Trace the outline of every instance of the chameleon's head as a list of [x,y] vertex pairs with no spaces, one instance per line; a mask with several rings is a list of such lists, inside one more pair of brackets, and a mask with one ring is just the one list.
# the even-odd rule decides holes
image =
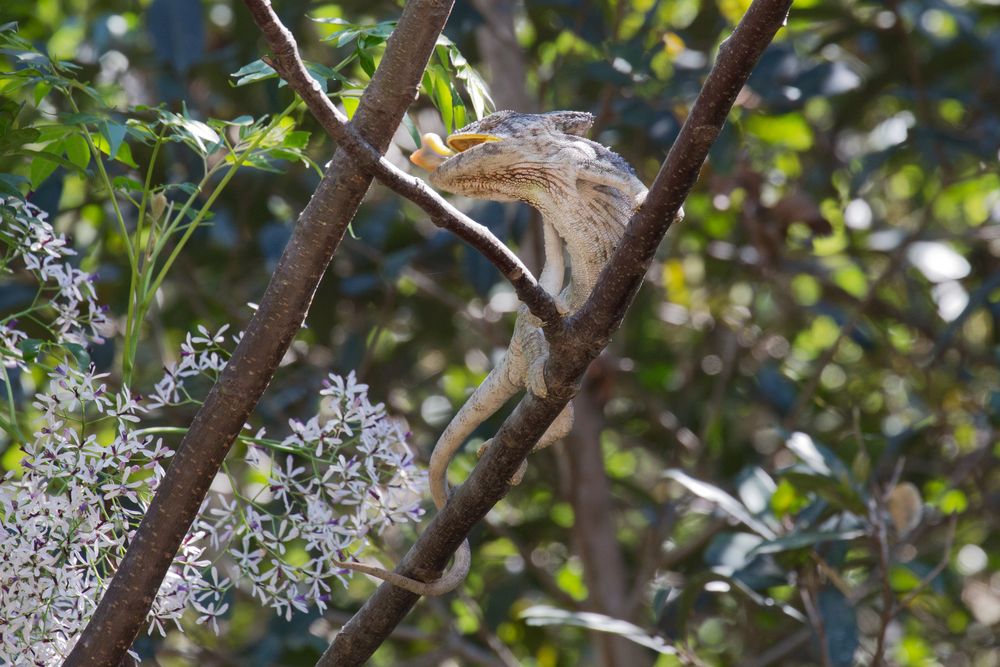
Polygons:
[[557,205],[575,192],[584,171],[583,163],[603,159],[619,161],[607,169],[622,168],[624,178],[635,178],[631,168],[615,154],[581,137],[593,124],[593,115],[584,112],[564,111],[541,114],[527,114],[500,110],[461,129],[447,138],[445,147],[436,135],[425,135],[422,147],[411,156],[411,161],[431,171],[429,180],[437,188],[470,197],[500,201],[524,201],[541,208]]

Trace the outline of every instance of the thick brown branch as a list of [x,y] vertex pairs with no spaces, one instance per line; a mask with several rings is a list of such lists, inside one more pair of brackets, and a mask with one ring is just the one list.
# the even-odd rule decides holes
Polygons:
[[[300,217],[256,313],[247,326],[244,337],[189,428],[158,491],[104,597],[65,665],[102,667],[119,664],[144,622],[159,586],[225,456],[269,382],[306,315],[317,286],[372,180],[352,155],[338,149],[314,195]],[[410,0],[388,42],[383,59],[362,99],[352,125],[379,150],[385,150],[414,96],[423,71],[453,4],[448,0]]]
[[[549,393],[544,400],[529,393],[504,422],[494,440],[465,483],[457,489],[447,505],[432,519],[396,570],[405,575],[441,570],[474,526],[508,492],[507,482],[550,424],[574,394],[580,377],[619,325],[663,237],[694,184],[711,145],[720,132],[737,95],[757,61],[785,20],[791,0],[755,0],[721,52],[692,111],[640,210],[630,223],[624,240],[604,272],[593,295],[578,314],[556,329],[545,377]],[[416,595],[384,583],[340,632],[318,665],[345,667],[363,664],[417,601]]]
[[542,288],[516,255],[483,226],[456,209],[423,181],[398,169],[364,139],[321,89],[318,82],[310,75],[300,57],[294,37],[276,15],[269,0],[243,0],[272,50],[271,65],[299,96],[330,137],[359,161],[360,165],[393,191],[409,199],[422,208],[436,225],[454,233],[475,248],[497,267],[514,288],[519,298],[537,318],[546,323],[556,322],[560,317],[553,298]]
[[641,282],[656,250],[695,183],[710,149],[717,138],[734,103],[757,61],[784,22],[792,0],[754,1],[733,33],[721,46],[717,60],[652,185],[643,206],[634,215],[616,252],[603,272],[591,297],[568,325],[569,330],[584,337],[606,335],[617,329]]

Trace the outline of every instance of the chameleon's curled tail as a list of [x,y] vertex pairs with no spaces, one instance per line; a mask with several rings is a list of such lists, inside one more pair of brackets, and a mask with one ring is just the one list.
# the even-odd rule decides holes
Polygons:
[[423,582],[376,566],[359,563],[335,561],[338,566],[370,575],[417,594],[427,596],[440,596],[458,587],[466,577],[469,571],[471,562],[471,554],[469,544],[464,540],[455,555],[454,565],[439,578],[430,582]]
[[[469,398],[447,426],[435,447],[431,458],[429,478],[432,496],[437,508],[442,508],[447,500],[448,490],[446,476],[450,460],[479,424],[487,419],[518,391],[518,387],[508,379],[508,365],[505,358],[487,377]],[[338,566],[370,575],[417,594],[428,596],[438,596],[456,589],[468,574],[471,562],[471,554],[468,542],[464,540],[456,553],[453,566],[438,579],[430,582],[423,582],[377,566],[360,563],[336,561]]]
[[440,437],[433,450],[429,466],[429,484],[432,497],[436,507],[440,509],[446,504],[448,497],[447,470],[452,459],[475,429],[490,417],[520,389],[510,378],[508,357],[506,355],[498,366],[493,369],[462,406],[452,419]]

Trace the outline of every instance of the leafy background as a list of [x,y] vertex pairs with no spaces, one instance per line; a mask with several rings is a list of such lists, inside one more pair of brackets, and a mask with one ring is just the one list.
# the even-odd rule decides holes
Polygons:
[[[996,665],[1000,617],[998,427],[1000,423],[1000,6],[992,2],[826,2],[796,1],[789,22],[756,70],[685,207],[686,217],[662,250],[622,330],[588,377],[580,400],[589,413],[568,444],[532,457],[527,479],[473,536],[474,568],[464,594],[423,603],[372,664],[607,664],[622,649],[647,664],[868,665],[876,654],[897,665]],[[307,404],[327,371],[356,372],[412,431],[411,442],[426,461],[436,436],[509,336],[514,297],[487,262],[423,219],[419,211],[375,185],[328,272],[290,359],[260,404],[256,419],[275,433],[316,406]],[[459,126],[485,104],[475,70],[488,79],[497,107],[589,110],[597,116],[594,138],[620,151],[649,183],[679,128],[718,46],[748,4],[737,0],[484,2],[458,3],[410,117],[420,132]],[[240,3],[156,0],[152,2],[6,1],[0,22],[18,21],[22,38],[82,66],[80,76],[120,107],[155,104],[200,119],[279,113],[292,98],[275,80],[235,87],[232,72],[263,79],[258,33]],[[246,323],[293,224],[320,177],[310,164],[291,154],[276,173],[242,170],[179,258],[145,324],[132,386],[150,386],[189,329]],[[106,196],[81,172],[74,139],[59,146],[65,159],[22,160],[17,98],[4,102],[3,171],[29,179],[32,201],[53,214],[100,274],[99,295],[119,318],[126,311],[128,268]],[[313,665],[332,633],[372,588],[359,578],[331,604],[341,612],[280,619],[238,595],[222,638],[196,627],[136,646],[163,664]],[[398,3],[367,2],[281,2],[278,10],[349,113],[375,64]],[[462,202],[536,267],[540,240],[533,213],[525,208]],[[597,451],[607,472],[606,513],[585,512],[575,488],[584,451]],[[168,144],[156,178],[164,182],[192,181],[200,159],[181,144]],[[621,568],[618,591],[598,591],[602,565],[585,545],[609,530]],[[652,649],[608,642],[621,629],[582,612],[603,612],[636,624]],[[312,133],[306,153],[321,166],[332,149],[307,115],[295,129]],[[88,351],[100,368],[110,368],[119,352],[113,343]],[[390,155],[398,160],[413,149],[412,128],[403,128]],[[395,560],[413,537],[388,533],[384,551]],[[17,465],[16,437],[0,437],[5,469]],[[16,310],[25,293],[4,285],[0,311]],[[31,421],[30,399],[16,395],[19,420]],[[148,158],[142,145],[119,136],[139,163]],[[457,481],[475,461],[469,452],[455,464]],[[112,175],[131,176],[127,163],[117,162]],[[493,419],[476,434],[487,438],[499,422]]]

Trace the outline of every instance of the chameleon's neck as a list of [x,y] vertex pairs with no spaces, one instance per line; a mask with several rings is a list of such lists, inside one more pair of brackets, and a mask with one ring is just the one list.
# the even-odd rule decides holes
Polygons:
[[571,282],[566,296],[570,310],[575,311],[587,298],[595,285],[602,270],[607,263],[622,237],[631,212],[630,207],[618,205],[617,200],[593,197],[589,198],[566,199],[565,206],[556,209],[542,210],[543,223],[553,226],[564,243],[570,260]]

